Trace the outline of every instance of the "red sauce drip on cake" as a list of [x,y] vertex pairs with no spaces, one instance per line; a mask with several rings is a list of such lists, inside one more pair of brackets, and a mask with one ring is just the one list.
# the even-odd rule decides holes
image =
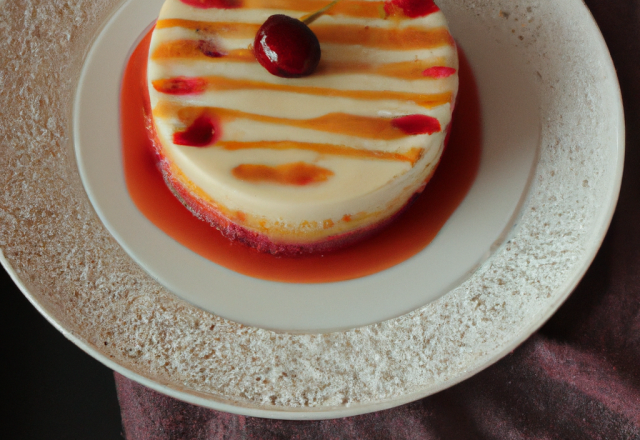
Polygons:
[[384,8],[386,13],[389,15],[395,15],[397,10],[401,11],[404,16],[412,18],[422,17],[430,14],[439,11],[438,6],[431,0],[388,0],[385,4]]
[[426,115],[418,114],[410,115],[397,118],[392,121],[392,125],[400,129],[405,133],[410,135],[431,134],[441,131],[441,127],[438,119]]
[[205,91],[207,84],[205,80],[201,78],[176,77],[162,83],[162,87],[159,91],[166,94],[175,95],[183,95],[203,93]]
[[435,79],[446,78],[456,73],[456,69],[450,67],[442,66],[433,66],[423,71],[422,75],[426,77]]
[[216,8],[221,9],[227,9],[238,8],[242,6],[242,2],[239,0],[181,0],[181,2],[194,7],[204,9]]
[[334,173],[330,170],[315,165],[302,162],[286,164],[275,166],[271,166],[259,164],[242,164],[234,168],[232,172],[235,177],[241,180],[258,183],[261,182],[267,182],[288,185],[294,185],[301,186],[325,181],[329,179]]
[[358,278],[379,272],[405,261],[425,248],[434,238],[466,196],[474,181],[479,167],[481,151],[481,119],[478,93],[472,71],[464,55],[460,52],[460,88],[449,143],[431,180],[423,192],[406,211],[385,229],[373,237],[347,248],[324,255],[314,255],[297,258],[283,258],[261,253],[241,244],[230,241],[209,225],[193,216],[168,189],[156,165],[156,158],[145,125],[150,111],[146,89],[146,70],[148,49],[151,36],[151,30],[133,53],[125,72],[121,94],[121,120],[125,177],[130,196],[140,211],[159,228],[186,247],[217,264],[243,274],[261,279],[284,282],[309,283],[332,282]]
[[201,115],[192,122],[192,124],[183,131],[174,133],[173,138],[173,142],[177,145],[200,147],[212,145],[220,136],[220,131],[216,122],[211,116],[205,113]]

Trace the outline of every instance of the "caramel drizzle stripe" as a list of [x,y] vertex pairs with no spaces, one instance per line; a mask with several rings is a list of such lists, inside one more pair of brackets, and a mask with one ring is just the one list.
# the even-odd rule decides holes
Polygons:
[[323,154],[357,158],[362,159],[371,159],[410,162],[413,166],[422,156],[424,149],[416,147],[412,148],[405,153],[388,152],[376,150],[359,149],[341,145],[318,143],[312,143],[288,141],[268,141],[250,142],[228,141],[219,141],[211,147],[220,147],[230,151],[235,151],[245,149],[269,149],[282,151],[291,149],[311,151]]
[[371,74],[388,77],[407,80],[418,80],[433,81],[433,78],[424,77],[423,72],[428,68],[447,65],[447,60],[443,57],[432,57],[428,61],[422,60],[407,61],[375,65],[364,63],[322,60],[313,75],[319,75],[358,74]]
[[[301,2],[298,0],[244,0],[241,5],[245,9],[270,9],[296,11],[304,13],[314,12],[327,5],[328,0],[309,0],[305,2]],[[371,2],[354,0],[346,2],[340,2],[325,13],[327,15],[342,15],[361,18],[377,18],[384,17],[384,1]]]
[[[433,78],[425,77],[421,74],[428,68],[438,66],[446,66],[446,57],[435,57],[426,61],[418,60],[372,65],[367,63],[321,60],[320,64],[314,74],[324,76],[342,74],[371,74],[408,80],[422,80],[433,81]],[[185,59],[195,61],[205,60],[209,62],[257,62],[252,51],[247,49],[239,49],[233,50],[219,57],[207,56],[201,49],[201,43],[196,40],[175,40],[160,44],[151,56],[151,60],[158,61],[177,59]]]
[[271,166],[262,164],[241,164],[232,169],[233,176],[241,180],[255,183],[268,182],[289,185],[296,185],[301,186],[316,183],[325,182],[334,175],[334,171],[315,165],[302,162],[295,162],[275,166]]
[[150,58],[155,61],[156,60],[186,59],[191,60],[206,60],[212,62],[257,62],[252,51],[248,49],[236,49],[228,52],[221,56],[210,56],[205,54],[201,48],[202,44],[197,40],[176,40],[160,44],[152,54]]
[[[314,24],[312,29],[321,43],[347,44],[393,50],[404,50],[427,49],[448,45],[454,45],[454,41],[447,29],[443,27],[431,29],[423,29],[410,27],[387,29],[347,24]],[[214,34],[224,38],[247,39],[254,38],[260,26],[259,24],[224,22],[206,22],[181,19],[164,19],[157,22],[156,29],[179,27],[190,29],[203,34]]]
[[214,34],[226,38],[247,39],[254,38],[260,26],[259,24],[227,22],[208,22],[183,19],[164,19],[156,21],[156,29],[162,29],[176,27],[180,27],[196,31],[197,33],[208,34]]
[[428,49],[449,45],[454,45],[454,41],[448,30],[443,27],[431,29],[422,29],[409,27],[403,28],[386,29],[345,24],[337,25],[319,24],[311,27],[321,43],[346,44],[363,46],[389,50],[405,50]]
[[164,118],[176,117],[185,123],[193,120],[203,113],[214,115],[222,120],[245,119],[266,123],[284,125],[356,137],[383,140],[392,140],[399,139],[409,136],[400,129],[392,125],[392,119],[354,115],[339,112],[327,114],[316,118],[306,119],[294,119],[255,114],[236,110],[213,107],[183,107],[179,104],[168,101],[160,101],[154,109],[153,113],[155,117]]
[[[187,125],[204,113],[225,120],[240,118],[252,119],[270,123],[278,123],[319,130],[352,135],[362,137],[368,137],[386,140],[408,136],[400,130],[392,126],[389,120],[337,113],[328,114],[321,117],[307,120],[296,120],[257,115],[229,109],[206,107],[183,107],[179,104],[166,101],[160,101],[153,111],[154,117],[163,118],[176,117]],[[231,151],[255,148],[281,150],[300,149],[325,154],[361,158],[401,161],[410,162],[413,166],[422,155],[424,149],[416,147],[402,153],[363,149],[331,144],[288,141],[265,141],[255,142],[219,141],[214,145]],[[364,135],[362,130],[373,130]]]
[[[201,78],[205,81],[207,90],[224,91],[244,89],[249,90],[264,90],[343,98],[347,98],[359,100],[386,100],[409,101],[425,108],[432,108],[452,102],[453,93],[447,92],[436,94],[419,94],[407,92],[381,91],[343,90],[329,88],[302,86],[283,85],[251,80],[239,80],[216,76],[209,76]],[[170,85],[173,79],[160,79],[152,81],[154,89],[161,93]]]

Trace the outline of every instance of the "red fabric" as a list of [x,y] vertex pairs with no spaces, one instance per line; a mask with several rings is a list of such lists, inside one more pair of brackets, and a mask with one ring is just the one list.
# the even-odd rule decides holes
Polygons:
[[486,370],[461,384],[430,397],[398,408],[367,415],[328,421],[277,421],[237,416],[196,407],[158,394],[116,374],[125,432],[128,440],[201,439],[244,439],[248,440],[303,439],[567,439],[640,439],[640,171],[640,4],[640,0],[591,0],[587,2],[604,34],[616,65],[623,93],[627,126],[627,143],[625,173],[619,204],[607,237],[590,270],[571,297],[544,327],[510,355]]

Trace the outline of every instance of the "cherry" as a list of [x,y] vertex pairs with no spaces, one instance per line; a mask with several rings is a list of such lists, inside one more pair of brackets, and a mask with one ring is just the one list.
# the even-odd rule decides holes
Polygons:
[[295,78],[310,75],[316,68],[319,62],[321,54],[320,44],[316,36],[305,23],[297,19],[281,14],[277,14],[269,17],[259,29],[254,40],[254,53],[259,63],[273,75],[288,78]]
[[316,68],[319,62],[321,54],[320,44],[316,36],[308,26],[310,24],[332,8],[342,0],[335,0],[327,5],[312,13],[306,15],[299,20],[291,17],[279,14],[270,16],[259,29],[254,40],[254,51],[256,58],[265,69],[274,75],[287,78],[295,78],[310,75]]

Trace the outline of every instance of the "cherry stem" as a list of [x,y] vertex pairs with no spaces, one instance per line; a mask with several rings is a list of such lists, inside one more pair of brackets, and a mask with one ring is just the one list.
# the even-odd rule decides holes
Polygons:
[[338,3],[342,0],[334,0],[329,4],[315,12],[308,14],[304,16],[300,19],[304,24],[308,25],[310,24],[325,13],[332,8]]

